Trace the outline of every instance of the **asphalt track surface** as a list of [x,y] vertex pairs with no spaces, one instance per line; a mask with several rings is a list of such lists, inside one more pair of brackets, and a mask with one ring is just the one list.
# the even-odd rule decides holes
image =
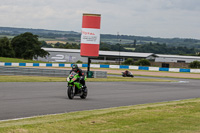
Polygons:
[[62,113],[69,112],[87,110],[106,108],[122,106],[141,104],[168,101],[186,99],[195,98],[200,97],[200,84],[199,80],[183,79],[175,79],[180,81],[178,82],[87,82],[89,93],[87,99],[83,100],[76,96],[73,100],[68,99],[66,94],[67,82],[4,82],[0,82],[0,120],[4,120],[18,118],[29,117],[41,115]]

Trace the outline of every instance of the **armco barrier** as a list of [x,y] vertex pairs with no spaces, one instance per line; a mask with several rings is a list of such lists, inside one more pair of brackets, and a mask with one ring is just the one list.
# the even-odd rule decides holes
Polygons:
[[[35,68],[19,67],[14,67],[0,66],[0,75],[26,75],[41,76],[45,76],[62,77],[67,77],[69,74],[70,70],[55,69]],[[93,71],[94,78],[107,78],[107,72],[105,71]],[[86,75],[86,71],[82,71],[85,73]]]
[[[91,64],[90,68],[110,68],[123,69],[127,69],[142,70],[157,71],[161,71],[178,72],[187,72],[196,73],[200,73],[200,69],[191,69],[175,68],[167,68],[153,67],[137,66],[120,65],[112,65],[96,64]],[[0,62],[0,66],[21,66],[26,67],[24,66],[33,67],[70,67],[73,65],[71,64],[66,64],[60,63],[62,64],[56,63],[10,63]],[[79,67],[86,67],[89,65],[85,64],[78,64]]]

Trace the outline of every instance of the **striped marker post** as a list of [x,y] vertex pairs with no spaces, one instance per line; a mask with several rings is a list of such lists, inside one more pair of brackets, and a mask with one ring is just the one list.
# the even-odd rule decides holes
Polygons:
[[99,52],[100,36],[100,29],[101,15],[99,14],[83,14],[82,22],[82,26],[81,43],[81,50],[80,55],[82,56],[93,57],[97,57],[99,56]]

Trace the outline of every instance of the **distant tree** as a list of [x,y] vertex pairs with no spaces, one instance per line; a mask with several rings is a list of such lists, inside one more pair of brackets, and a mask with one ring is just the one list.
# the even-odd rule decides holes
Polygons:
[[163,54],[177,54],[181,55],[190,54],[195,54],[196,52],[197,51],[193,48],[188,48],[184,46],[183,48],[182,46],[176,47],[169,47],[165,44],[154,43],[151,43],[147,44],[136,46],[135,52],[143,52],[148,53]]
[[135,62],[135,65],[142,66],[150,66],[150,61],[146,59],[140,59],[139,61]]
[[3,37],[5,38],[0,39],[0,56],[3,57],[14,57],[15,54],[13,49],[8,38],[7,37]]
[[80,49],[80,45],[76,44],[77,43],[72,43],[72,49]]
[[68,41],[75,41],[75,38],[68,38]]
[[54,45],[54,48],[64,48],[65,46],[65,44],[58,42]]
[[100,42],[100,50],[109,51],[111,50],[111,45],[110,45],[106,43]]
[[79,60],[75,63],[83,63],[83,62]]
[[80,49],[80,45],[75,43],[70,44],[70,43],[67,42],[66,44],[61,43],[57,42],[54,46],[54,48],[58,48],[71,49]]
[[41,45],[42,43],[41,47],[49,48],[53,48],[52,45],[47,44],[46,41],[41,41]]
[[189,66],[191,68],[200,68],[200,61],[194,61],[190,63]]
[[131,58],[126,59],[123,63],[125,65],[133,65],[134,63],[133,59]]
[[101,42],[100,45],[100,50],[109,51],[118,51],[123,52],[121,51],[129,52],[133,52],[133,51],[129,49],[125,49],[125,47],[128,47],[126,46],[130,47],[130,44],[118,44],[120,43],[115,44],[111,45],[113,44],[104,43],[106,42]]
[[107,47],[101,47],[100,50],[106,51],[110,51],[111,50]]
[[36,35],[31,34],[33,33],[27,32],[22,34],[21,34],[17,36],[12,39],[11,44],[15,52],[15,57],[19,58],[28,59],[33,59],[33,57],[39,57],[37,56],[44,57],[49,54],[48,52],[42,49],[41,50],[42,43],[38,40],[38,36]]
[[134,39],[133,47],[135,48],[136,47],[136,43],[137,43],[136,39]]

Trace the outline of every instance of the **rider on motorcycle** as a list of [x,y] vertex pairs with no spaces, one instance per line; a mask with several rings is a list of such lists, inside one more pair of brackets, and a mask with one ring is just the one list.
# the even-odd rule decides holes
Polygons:
[[79,68],[77,64],[73,64],[72,67],[72,71],[71,69],[70,73],[73,71],[77,73],[80,77],[79,79],[81,84],[83,85],[82,88],[83,89],[87,88],[86,87],[84,78],[84,74],[82,70]]
[[125,72],[126,77],[127,76],[131,74],[130,73],[127,69]]

